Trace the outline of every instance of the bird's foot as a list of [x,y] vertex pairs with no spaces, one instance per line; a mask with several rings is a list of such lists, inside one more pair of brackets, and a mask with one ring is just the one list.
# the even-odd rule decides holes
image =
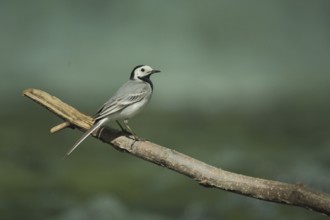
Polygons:
[[131,134],[133,137],[135,141],[146,141],[146,139],[139,137],[135,134]]
[[116,121],[117,123],[121,129],[121,131],[127,135],[128,135],[133,139],[136,141],[143,141],[146,139],[143,139],[137,136],[132,130],[128,124],[128,120],[124,120],[124,123],[126,128],[123,127],[117,119]]

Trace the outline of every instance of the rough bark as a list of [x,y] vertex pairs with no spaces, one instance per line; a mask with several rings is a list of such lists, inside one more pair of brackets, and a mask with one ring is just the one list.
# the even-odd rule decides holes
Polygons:
[[[111,145],[117,150],[124,151],[143,159],[185,175],[195,180],[200,184],[204,186],[211,187],[233,192],[243,195],[262,200],[302,207],[328,215],[330,215],[330,195],[322,192],[311,189],[302,184],[291,184],[247,176],[226,171],[207,164],[198,160],[173,150],[148,141],[137,141],[126,133],[105,127],[98,132],[95,137]],[[58,116],[66,121],[60,125],[51,129],[52,133],[60,130],[66,127],[73,127],[83,131],[89,129],[93,122],[93,118],[85,115],[57,98],[37,89],[27,89],[23,91],[23,95],[26,96],[45,107]]]

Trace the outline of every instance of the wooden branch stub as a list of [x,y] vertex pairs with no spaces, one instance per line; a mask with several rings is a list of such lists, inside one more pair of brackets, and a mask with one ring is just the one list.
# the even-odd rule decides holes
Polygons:
[[54,133],[58,132],[63,129],[71,126],[71,123],[67,121],[64,122],[55,126],[50,129],[50,132],[53,133]]
[[[195,180],[199,183],[204,186],[212,187],[267,201],[297,206],[316,211],[330,216],[330,196],[329,194],[313,190],[301,184],[290,184],[281,182],[246,176],[226,171],[212,166],[176,151],[156,144],[148,141],[136,141],[127,136],[123,133],[110,128],[103,127],[98,133],[97,138],[112,145],[115,149],[127,152],[135,156],[185,175]],[[89,116],[87,116],[53,96],[40,90],[34,89],[25,89],[22,95],[26,96],[45,107],[58,116],[66,121],[53,130],[59,130],[69,125],[73,125],[81,130],[86,130],[90,128],[93,123],[93,119]]]
[[49,110],[59,117],[66,121],[56,126],[51,129],[51,133],[54,133],[66,127],[72,125],[83,130],[88,130],[92,126],[93,122],[93,118],[82,113],[76,109],[69,105],[63,102],[58,98],[38,89],[28,88],[23,91],[22,95],[27,97],[31,99]]

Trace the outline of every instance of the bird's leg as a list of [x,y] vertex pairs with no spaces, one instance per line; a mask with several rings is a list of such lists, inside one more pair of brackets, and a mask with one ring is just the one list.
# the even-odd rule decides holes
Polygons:
[[123,132],[129,133],[121,124],[117,119],[116,122]]
[[124,120],[125,128],[123,127],[121,123],[117,120],[116,121],[116,122],[121,129],[123,133],[124,132],[130,134],[132,134],[137,140],[137,135],[136,137],[135,132],[134,134],[131,128],[130,128],[128,124],[128,120]]
[[140,139],[132,130],[128,124],[128,120],[127,119],[125,120],[124,121],[125,126],[129,132],[130,133],[134,136],[135,140],[140,140]]
[[130,134],[132,134],[133,135],[135,140],[141,140],[132,130],[128,124],[128,120],[126,120],[128,119],[124,120],[125,128],[123,127],[121,123],[117,120],[116,121],[116,122],[121,129],[123,133],[124,132]]
[[127,119],[125,120],[124,121],[125,126],[129,132],[130,133],[134,135],[135,136],[134,132],[132,130],[128,124],[128,120]]

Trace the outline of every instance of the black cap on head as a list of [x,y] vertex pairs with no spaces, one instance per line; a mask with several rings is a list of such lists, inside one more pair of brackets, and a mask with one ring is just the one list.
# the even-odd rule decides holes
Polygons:
[[131,71],[130,79],[134,79],[134,74],[135,70],[145,65],[137,65],[137,66],[133,68],[132,73]]

